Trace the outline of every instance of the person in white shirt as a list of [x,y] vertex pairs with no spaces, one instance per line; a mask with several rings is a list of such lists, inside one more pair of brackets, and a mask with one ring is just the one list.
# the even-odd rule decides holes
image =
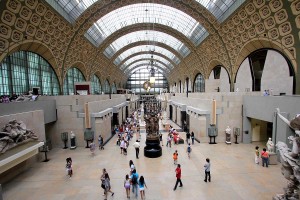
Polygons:
[[136,153],[136,158],[139,159],[139,151],[140,145],[137,139],[136,141],[133,145],[134,149],[135,147]]

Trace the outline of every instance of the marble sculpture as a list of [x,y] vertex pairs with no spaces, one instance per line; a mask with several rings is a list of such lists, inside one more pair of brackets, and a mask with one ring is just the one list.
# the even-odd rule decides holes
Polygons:
[[0,133],[0,153],[3,153],[9,149],[16,146],[17,145],[26,141],[35,140],[39,139],[38,138],[32,131],[26,128],[26,126],[22,121],[18,121],[14,119],[14,120],[9,121],[1,130]]
[[288,181],[287,187],[284,190],[284,194],[276,194],[273,198],[273,200],[281,200],[285,199],[290,200],[298,200],[300,191],[300,161],[299,157],[300,149],[300,115],[296,115],[296,117],[290,121],[280,114],[280,110],[277,108],[277,115],[295,131],[295,136],[289,136],[288,138],[292,144],[292,149],[289,148],[286,143],[279,141],[276,145],[277,149],[280,154],[280,158],[282,166],[281,169],[283,175]]

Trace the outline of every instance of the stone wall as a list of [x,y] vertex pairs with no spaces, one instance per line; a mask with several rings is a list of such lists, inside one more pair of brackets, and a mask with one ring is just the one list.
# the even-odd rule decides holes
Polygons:
[[[233,131],[233,127],[235,127],[242,129],[242,113],[243,95],[252,95],[254,96],[261,95],[260,92],[253,92],[249,93],[241,92],[214,92],[210,93],[190,93],[188,99],[181,94],[175,94],[175,97],[171,97],[171,100],[183,104],[211,112],[212,108],[212,99],[215,99],[217,103],[217,109],[222,110],[221,114],[217,115],[217,119],[218,137],[216,137],[216,142],[225,142],[225,130],[227,126],[230,126]],[[198,117],[190,116],[190,131],[194,131],[196,137],[202,142],[208,142],[209,138],[206,129],[206,120],[207,120],[205,115]],[[242,140],[241,135],[238,139],[238,142]],[[175,118],[176,120],[176,116],[173,116],[173,122]],[[182,125],[178,121],[177,119],[177,124]],[[180,116],[178,112],[177,117]],[[173,113],[173,115],[177,112]]]
[[[67,96],[42,96],[43,99],[56,99],[57,118],[57,122],[46,125],[46,131],[47,139],[51,141],[53,147],[62,147],[65,145],[61,140],[61,133],[66,132],[70,133],[71,131],[75,132],[77,145],[82,147],[86,145],[86,141],[84,139],[84,133],[85,127],[83,114],[84,112],[84,104],[90,102],[90,113],[99,112],[108,108],[111,108],[116,105],[124,102],[124,96],[120,95],[111,95],[112,99],[109,99],[109,95],[71,95]],[[95,131],[95,137],[100,133],[107,138],[111,133],[111,116],[101,122],[97,118],[93,123],[97,124]]]

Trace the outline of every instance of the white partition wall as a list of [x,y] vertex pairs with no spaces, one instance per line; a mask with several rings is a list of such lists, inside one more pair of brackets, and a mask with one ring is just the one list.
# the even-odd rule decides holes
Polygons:
[[249,59],[247,57],[240,66],[238,71],[237,72],[235,83],[235,91],[245,92],[246,91],[252,91],[252,82],[253,84],[252,77],[250,67]]
[[221,67],[220,80],[220,92],[230,92],[230,83],[228,74],[226,70],[224,69],[226,68]]
[[285,93],[289,95],[293,94],[293,78],[290,74],[289,67],[287,62],[285,58],[279,53],[273,50],[268,50],[264,66],[264,68],[261,80],[261,91],[267,90],[271,91],[272,90],[273,95],[278,95],[281,93]]

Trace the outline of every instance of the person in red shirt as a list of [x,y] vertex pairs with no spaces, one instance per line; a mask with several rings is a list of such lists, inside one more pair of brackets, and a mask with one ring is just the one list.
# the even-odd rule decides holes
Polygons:
[[177,178],[175,186],[173,190],[175,191],[177,187],[178,183],[180,183],[180,186],[178,187],[182,187],[183,185],[181,179],[181,166],[182,165],[178,164],[176,170],[175,169],[176,174],[176,178]]
[[269,155],[267,151],[266,152],[266,148],[263,148],[263,151],[261,152],[262,164],[263,168],[265,163],[267,168],[268,167],[269,159]]

